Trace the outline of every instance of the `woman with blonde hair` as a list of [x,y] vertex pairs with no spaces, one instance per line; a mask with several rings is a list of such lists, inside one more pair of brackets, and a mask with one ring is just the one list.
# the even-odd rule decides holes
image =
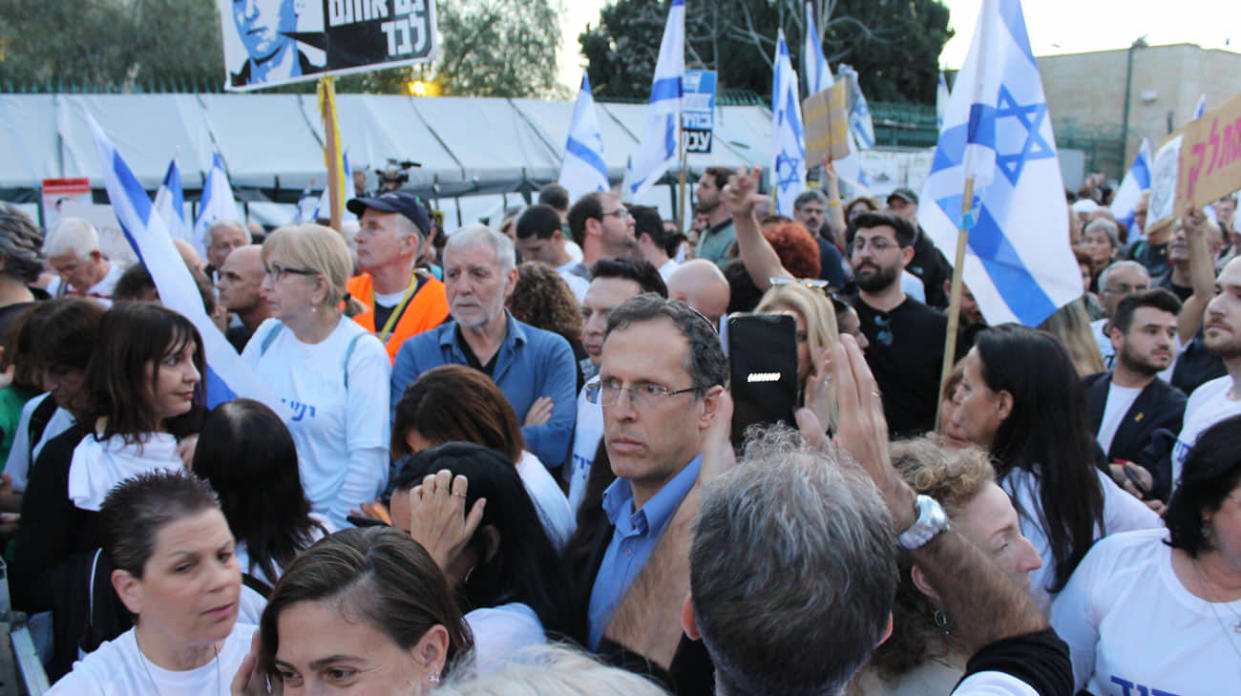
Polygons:
[[772,285],[764,294],[754,312],[762,314],[790,314],[796,322],[796,340],[798,364],[799,403],[814,411],[821,423],[835,425],[834,391],[828,381],[827,357],[838,341],[835,312],[830,300],[819,290],[808,287],[799,281],[781,278],[772,278]]
[[309,223],[278,228],[263,244],[262,257],[266,273],[261,290],[272,308],[272,317],[257,328],[242,356],[264,384],[288,407],[287,423],[297,448],[301,480],[313,511],[324,515],[338,528],[344,527],[351,507],[374,499],[385,485],[388,467],[389,410],[387,389],[376,388],[389,383],[390,365],[383,344],[357,324],[345,318],[341,309],[352,268],[347,247],[339,234],[329,228]]
[[1062,307],[1042,322],[1038,328],[1051,334],[1061,342],[1068,351],[1078,375],[1082,377],[1102,372],[1106,369],[1091,327],[1091,320],[1082,297]]

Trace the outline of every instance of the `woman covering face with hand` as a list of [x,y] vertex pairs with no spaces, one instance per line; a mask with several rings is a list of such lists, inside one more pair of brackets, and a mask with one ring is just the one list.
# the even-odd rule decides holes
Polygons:
[[156,695],[165,694],[228,694],[230,681],[247,654],[255,627],[236,623],[241,579],[233,553],[233,539],[213,493],[205,482],[183,473],[161,472],[143,473],[117,486],[103,502],[100,519],[106,538],[104,550],[113,567],[110,583],[127,609],[134,615],[135,627],[90,653],[49,692],[54,695],[113,694]]

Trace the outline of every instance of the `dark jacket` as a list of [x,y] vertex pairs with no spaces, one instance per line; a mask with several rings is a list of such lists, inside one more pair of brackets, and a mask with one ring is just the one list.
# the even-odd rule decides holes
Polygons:
[[943,288],[946,281],[952,278],[952,267],[942,252],[919,225],[913,248],[916,254],[905,269],[923,281],[926,306],[942,310],[948,306],[948,296]]
[[[1150,470],[1155,482],[1154,496],[1165,500],[1171,487],[1171,475],[1169,454],[1181,427],[1187,399],[1182,391],[1157,378],[1144,388],[1125,415],[1106,454],[1109,462],[1118,459],[1131,461]],[[1111,372],[1104,372],[1088,376],[1083,379],[1093,431],[1096,435],[1100,429],[1111,381]]]

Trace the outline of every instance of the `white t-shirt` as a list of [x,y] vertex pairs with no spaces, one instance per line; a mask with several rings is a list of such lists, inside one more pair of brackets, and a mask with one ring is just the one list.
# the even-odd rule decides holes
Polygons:
[[[298,451],[301,482],[314,511],[326,516],[336,528],[344,528],[350,508],[374,499],[385,486],[388,469],[390,360],[381,342],[355,322],[343,317],[328,338],[316,344],[303,343],[276,319],[268,319],[257,329],[241,357],[292,413],[287,424]],[[272,331],[279,331],[263,351],[263,347]]]
[[1116,433],[1127,413],[1145,387],[1123,387],[1110,382],[1105,406],[1099,430],[1095,439],[1106,454],[1110,449]]
[[110,491],[118,484],[139,474],[163,470],[174,471],[184,470],[184,463],[177,451],[177,442],[174,436],[166,433],[149,433],[138,443],[126,443],[122,436],[113,436],[101,441],[90,435],[82,439],[74,449],[68,475],[68,493],[75,506],[81,509],[98,511]]
[[123,274],[125,269],[114,263],[110,263],[110,268],[106,276],[84,293],[80,293],[70,287],[62,287],[63,283],[61,277],[56,277],[48,284],[47,292],[53,297],[80,295],[95,301],[106,309],[112,307],[115,286]]
[[248,653],[256,626],[237,622],[224,643],[217,658],[196,669],[184,671],[170,671],[158,666],[142,655],[138,648],[134,628],[113,640],[101,644],[97,649],[75,664],[73,670],[57,682],[48,693],[52,696],[229,696],[231,681]]
[[1056,600],[1051,613],[1051,625],[1070,647],[1076,689],[1087,689],[1097,696],[1135,696],[1139,694],[1241,694],[1241,672],[1236,651],[1241,651],[1241,635],[1232,630],[1241,612],[1241,601],[1211,604],[1189,592],[1177,577],[1172,565],[1172,549],[1165,544],[1165,530],[1144,530],[1108,537],[1090,550]]
[[523,449],[522,456],[516,464],[516,470],[535,507],[544,528],[557,551],[561,550],[577,526],[574,515],[565,496],[553,477],[539,459],[531,452]]
[[1174,492],[1178,485],[1186,456],[1202,432],[1217,423],[1227,418],[1241,413],[1241,400],[1229,399],[1229,392],[1234,384],[1231,376],[1226,375],[1200,385],[1190,396],[1186,405],[1182,427],[1172,451],[1172,483]]
[[[1054,584],[1056,570],[1049,540],[1044,530],[1044,522],[1039,495],[1039,480],[1026,469],[1014,468],[1000,483],[1014,500],[1019,513],[1022,534],[1034,545],[1043,562],[1042,567],[1030,572],[1031,594],[1036,604],[1045,615],[1050,609],[1052,597],[1047,588]],[[1103,530],[1096,529],[1094,536],[1096,540],[1104,536],[1139,529],[1163,528],[1162,520],[1142,502],[1122,489],[1109,477],[1096,469],[1103,493]]]
[[74,424],[74,418],[67,410],[57,407],[45,426],[39,441],[31,449],[29,441],[29,424],[34,411],[47,399],[52,398],[49,392],[31,399],[23,406],[7,461],[3,471],[10,475],[14,491],[23,493],[27,485],[30,467],[48,441],[69,429]]
[[584,296],[589,286],[589,281],[567,270],[568,268],[577,264],[572,263],[556,269],[561,278],[568,284],[579,304],[583,301]]
[[670,259],[659,267],[658,271],[661,277],[666,283],[679,266],[678,262],[674,259]]
[[600,380],[597,376],[587,382],[577,399],[577,410],[572,453],[569,465],[565,467],[565,475],[569,484],[568,502],[573,515],[580,508],[585,494],[591,467],[604,430],[602,410],[600,405],[590,403],[586,397],[586,388]]
[[474,638],[474,659],[479,675],[487,675],[500,670],[519,651],[530,646],[544,645],[547,641],[542,625],[534,611],[527,605],[515,602],[490,608],[476,609],[465,614],[464,618]]

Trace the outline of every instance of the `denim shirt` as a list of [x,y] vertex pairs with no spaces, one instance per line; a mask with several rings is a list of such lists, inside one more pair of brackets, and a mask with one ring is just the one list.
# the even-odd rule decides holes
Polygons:
[[701,462],[700,454],[670,480],[638,510],[634,512],[634,500],[629,480],[618,478],[603,493],[602,506],[615,531],[602,561],[591,592],[588,615],[589,625],[589,647],[593,650],[597,648],[615,608],[649,558],[665,527],[697,479]]

